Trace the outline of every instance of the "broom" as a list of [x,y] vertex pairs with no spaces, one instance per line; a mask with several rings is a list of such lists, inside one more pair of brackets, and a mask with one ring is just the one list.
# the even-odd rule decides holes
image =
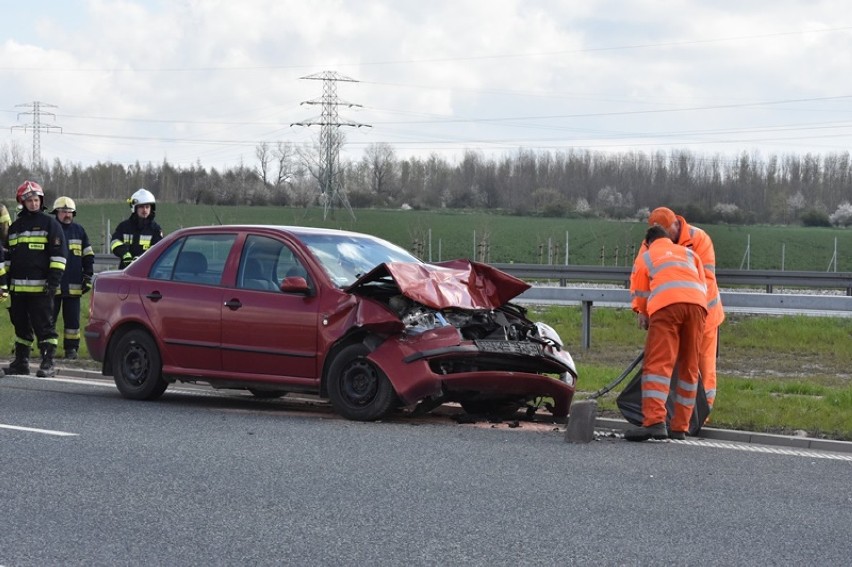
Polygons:
[[644,357],[644,349],[629,366],[613,381],[594,393],[590,397],[577,402],[572,401],[570,408],[565,437],[565,442],[576,443],[588,443],[594,439],[594,429],[597,413],[597,399],[610,391],[623,381],[640,364]]

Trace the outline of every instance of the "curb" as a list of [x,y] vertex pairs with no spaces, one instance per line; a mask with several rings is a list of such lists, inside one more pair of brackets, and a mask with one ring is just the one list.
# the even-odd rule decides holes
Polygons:
[[[703,427],[697,439],[724,441],[785,447],[826,451],[841,453],[852,453],[852,442],[787,435],[782,435],[706,427]],[[596,428],[611,431],[623,431],[633,425],[624,420],[598,417],[595,424]]]
[[[716,428],[712,427],[703,427],[697,439],[734,442],[826,451],[840,453],[852,453],[852,442],[787,435],[782,435]],[[73,377],[111,381],[110,377],[103,376],[100,371],[77,368],[66,368],[59,366],[57,376]],[[595,429],[622,432],[633,425],[621,419],[597,417],[595,423]]]

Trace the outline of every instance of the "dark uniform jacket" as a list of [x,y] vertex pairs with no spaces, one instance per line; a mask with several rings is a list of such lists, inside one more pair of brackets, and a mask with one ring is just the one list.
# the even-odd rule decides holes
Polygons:
[[48,287],[58,289],[66,264],[68,252],[63,231],[59,222],[52,216],[40,211],[32,212],[24,208],[9,228],[9,250],[6,260],[10,290],[19,293],[44,293]]
[[154,244],[163,238],[162,229],[154,220],[155,213],[152,211],[149,217],[145,219],[138,217],[134,211],[129,218],[120,223],[113,234],[110,246],[111,252],[121,259],[120,267],[124,268],[133,260],[139,257]]
[[78,297],[82,295],[84,282],[88,285],[92,279],[94,271],[94,262],[95,256],[85,229],[79,224],[73,222],[69,224],[60,223],[63,230],[68,248],[68,256],[65,270],[61,282],[61,295],[65,297]]

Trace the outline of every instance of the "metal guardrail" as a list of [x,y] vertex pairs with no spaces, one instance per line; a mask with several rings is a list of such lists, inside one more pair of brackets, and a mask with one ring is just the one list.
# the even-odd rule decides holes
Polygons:
[[[580,304],[582,308],[582,323],[581,342],[584,349],[591,348],[591,318],[592,308],[595,303],[617,307],[631,307],[630,293],[628,289],[598,289],[536,286],[529,289],[515,300],[522,303],[538,303],[576,305]],[[732,292],[721,292],[722,303],[727,308],[739,308],[749,310],[780,310],[798,313],[830,312],[848,314],[852,313],[852,297],[835,295],[775,294]]]
[[[852,272],[797,272],[770,270],[717,270],[717,279],[721,285],[765,286],[767,293],[721,292],[723,305],[727,308],[737,308],[749,310],[780,310],[804,313],[811,312],[832,312],[847,314],[852,313]],[[584,349],[591,348],[591,312],[594,304],[619,307],[630,307],[629,280],[631,268],[621,267],[524,264],[492,264],[499,269],[524,280],[558,280],[561,286],[534,286],[517,298],[518,302],[578,305],[582,305],[582,344]],[[773,287],[777,286],[844,289],[847,296],[830,295],[774,294]],[[110,254],[95,254],[95,272],[118,268],[118,258]],[[583,282],[607,282],[622,285],[622,289],[576,288],[564,287],[568,281]]]
[[[820,272],[765,270],[746,270],[718,269],[716,275],[718,283],[725,286],[764,286],[767,293],[773,293],[774,286],[840,289],[845,291],[846,295],[852,296],[852,272]],[[632,267],[590,266],[556,265],[500,263],[493,266],[516,277],[527,280],[559,280],[561,286],[569,281],[580,282],[610,282],[628,287]]]

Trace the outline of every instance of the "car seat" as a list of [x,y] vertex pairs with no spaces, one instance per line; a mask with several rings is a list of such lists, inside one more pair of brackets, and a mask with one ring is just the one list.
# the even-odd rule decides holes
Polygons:
[[263,272],[263,268],[261,262],[256,258],[250,258],[246,260],[243,275],[243,287],[248,289],[265,290],[269,290],[273,291],[278,289],[274,282],[266,278]]
[[199,276],[207,272],[208,267],[206,258],[202,253],[194,251],[184,251],[179,256],[175,265],[174,276],[174,280],[187,281],[201,281]]

